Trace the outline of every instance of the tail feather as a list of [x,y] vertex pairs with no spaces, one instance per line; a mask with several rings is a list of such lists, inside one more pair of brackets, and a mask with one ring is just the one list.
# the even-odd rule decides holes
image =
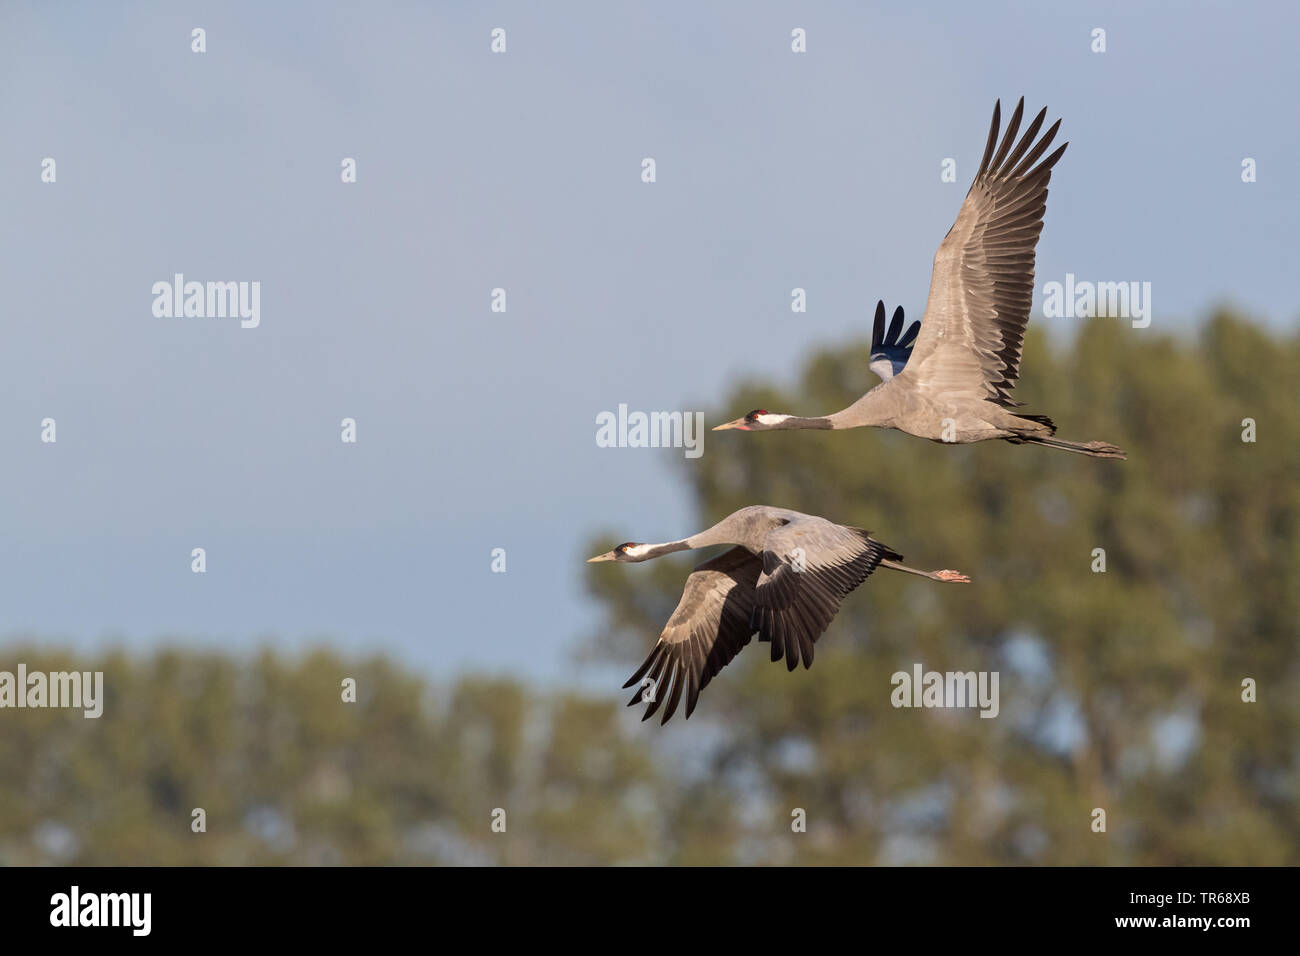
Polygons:
[[1046,427],[1050,430],[1051,436],[1056,433],[1057,427],[1053,421],[1048,416],[1016,413],[1016,417],[1037,423]]
[[895,551],[887,545],[875,539],[870,537],[870,532],[864,529],[853,527],[849,529],[863,539],[880,552],[880,560],[903,560],[903,555]]

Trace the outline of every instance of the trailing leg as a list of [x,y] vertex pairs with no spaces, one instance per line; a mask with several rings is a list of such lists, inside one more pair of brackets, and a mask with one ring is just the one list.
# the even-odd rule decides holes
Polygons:
[[925,571],[909,567],[897,561],[887,559],[881,561],[879,566],[920,576],[933,580],[949,583],[970,583],[969,577],[957,571],[949,570]]

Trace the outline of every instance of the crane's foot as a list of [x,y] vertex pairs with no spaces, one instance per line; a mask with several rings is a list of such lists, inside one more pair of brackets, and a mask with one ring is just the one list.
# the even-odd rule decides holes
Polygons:
[[948,583],[970,583],[970,578],[966,575],[960,572],[952,570],[940,570],[932,573],[931,577],[935,580]]
[[1102,441],[1093,441],[1082,444],[1082,447],[1088,451],[1088,453],[1095,457],[1125,460],[1127,457],[1124,451],[1115,445]]

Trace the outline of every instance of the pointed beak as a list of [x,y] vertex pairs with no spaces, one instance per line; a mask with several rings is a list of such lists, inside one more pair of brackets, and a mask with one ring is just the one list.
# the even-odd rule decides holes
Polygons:
[[611,551],[588,559],[586,563],[595,563],[615,560],[615,556],[613,551]]
[[733,429],[744,430],[751,430],[743,417],[742,418],[716,426],[711,430],[716,431]]

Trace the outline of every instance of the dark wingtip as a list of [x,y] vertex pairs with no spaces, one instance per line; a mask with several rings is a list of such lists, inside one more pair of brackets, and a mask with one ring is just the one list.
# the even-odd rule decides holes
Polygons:
[[1001,111],[1000,98],[996,100],[985,150],[982,157],[976,176],[976,180],[987,171],[989,162],[993,152],[1000,126]]
[[1019,130],[1023,114],[1024,97],[1021,97],[1007,124],[1005,132],[996,153],[989,164],[988,172],[995,173],[1001,170],[1003,164],[1015,143],[1016,136]]
[[1061,125],[1061,119],[1058,119],[1019,162],[1015,169],[1009,174],[1011,178],[1019,178],[1025,176],[1034,164],[1050,146]]
[[887,334],[887,342],[897,344],[899,334],[901,331],[903,323],[903,311],[900,305],[895,311],[891,321],[889,330]]
[[1065,151],[1069,144],[1068,140],[1056,150],[1045,160],[1039,165],[1038,170],[1051,170],[1059,160]]

